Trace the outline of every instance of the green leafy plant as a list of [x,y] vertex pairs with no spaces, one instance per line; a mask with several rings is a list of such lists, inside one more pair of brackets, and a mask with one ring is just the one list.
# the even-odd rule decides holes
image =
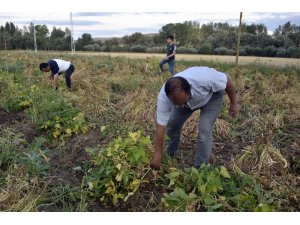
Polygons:
[[[166,176],[169,181],[168,187],[173,191],[167,195],[166,192],[161,200],[166,211],[189,211],[202,210],[204,209],[208,211],[274,211],[275,207],[271,205],[272,203],[272,198],[266,197],[260,185],[255,183],[254,180],[247,176],[243,177],[238,177],[234,175],[230,175],[224,166],[215,167],[203,164],[198,170],[192,167],[184,172],[173,168],[171,170]],[[265,198],[265,202],[261,202],[259,201]]]
[[3,90],[3,94],[5,97],[2,101],[2,106],[5,110],[5,111],[14,113],[15,112],[21,111],[22,109],[26,108],[31,105],[32,101],[32,99],[27,95],[22,83],[12,80],[6,80],[5,83],[7,84],[5,89]]
[[86,150],[92,157],[93,166],[88,171],[88,173],[85,177],[85,183],[91,197],[98,199],[103,202],[113,202],[113,204],[117,204],[120,200],[125,201],[136,192],[142,182],[145,182],[144,177],[149,170],[144,166],[150,161],[146,153],[152,148],[150,138],[149,136],[143,136],[140,130],[136,132],[130,132],[128,138],[123,138],[119,137],[110,142],[107,148],[95,149],[87,148]]
[[173,192],[172,192],[169,194],[165,194],[165,196],[166,197],[162,198],[162,203],[168,208],[172,208],[172,211],[195,211],[196,204],[199,202],[199,199],[197,195],[193,193],[186,193],[184,189],[176,187]]
[[[68,137],[74,134],[85,133],[88,131],[88,124],[83,113],[78,109],[72,106],[72,104],[67,101],[56,93],[51,90],[42,90],[39,86],[26,84],[26,80],[18,77],[16,82],[14,79],[3,79],[3,81],[7,83],[4,93],[5,97],[1,105],[8,112],[17,112],[24,109],[27,109],[27,113],[40,129],[45,130],[50,130],[53,137],[57,138],[61,136]],[[7,78],[7,74],[2,74],[3,78]]]

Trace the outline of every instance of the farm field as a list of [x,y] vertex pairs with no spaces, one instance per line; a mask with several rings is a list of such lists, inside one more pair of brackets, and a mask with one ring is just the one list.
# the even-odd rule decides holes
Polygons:
[[[145,212],[168,211],[228,211],[232,212],[251,211],[300,211],[300,205],[300,96],[300,76],[299,59],[248,58],[240,57],[241,66],[236,70],[233,63],[236,57],[191,56],[188,58],[178,54],[175,70],[180,71],[191,66],[206,66],[213,67],[230,75],[234,81],[239,96],[240,114],[235,120],[228,115],[229,98],[225,97],[223,106],[215,125],[214,132],[213,152],[209,165],[203,166],[198,170],[190,167],[197,141],[197,124],[199,112],[194,114],[183,127],[180,154],[174,158],[165,157],[161,170],[150,170],[149,163],[153,154],[153,138],[155,129],[156,97],[163,83],[170,77],[169,73],[158,76],[158,63],[163,55],[127,54],[78,53],[74,55],[68,53],[12,51],[0,51],[0,211],[55,211],[81,211],[99,212],[116,211]],[[59,89],[55,92],[50,85],[46,75],[39,70],[39,64],[52,58],[60,58],[71,61],[76,68],[72,78],[74,90],[68,92],[62,76],[59,80]],[[146,57],[150,57],[146,72]]]
[[[260,64],[279,67],[292,66],[296,66],[294,67],[300,68],[300,59],[294,58],[281,58],[267,57],[245,56],[239,56],[239,64],[241,65],[256,64]],[[182,61],[216,61],[222,63],[235,63],[236,57],[234,56],[211,55],[188,54],[176,54],[176,59]],[[145,59],[148,57],[156,57],[160,59],[166,55],[164,54],[142,53],[121,53],[117,52],[113,53],[112,52],[108,53],[103,52],[99,53],[88,53],[80,52],[77,54],[90,55],[99,55],[117,57],[122,56],[132,58],[141,58]]]
[[[253,64],[262,65],[266,65],[278,67],[284,67],[288,66],[293,67],[300,68],[300,59],[296,58],[281,58],[267,57],[245,56],[239,56],[239,65],[246,65]],[[156,58],[159,60],[163,58],[166,54],[148,53],[139,53],[117,52],[86,52],[78,51],[75,55],[96,56],[122,57],[135,59],[139,59]],[[210,55],[190,54],[176,54],[176,60],[183,61],[203,61],[208,63],[211,62],[215,62],[233,64],[235,63],[236,57],[234,56]],[[62,52],[58,55],[60,56],[63,54],[70,54],[67,52]],[[57,53],[49,51],[49,54],[57,55]]]

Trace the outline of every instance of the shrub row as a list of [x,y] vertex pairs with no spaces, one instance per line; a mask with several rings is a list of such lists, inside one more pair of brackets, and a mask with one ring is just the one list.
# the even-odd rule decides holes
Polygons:
[[[240,49],[240,56],[255,56],[278,57],[285,57],[300,58],[300,48],[293,47],[285,48],[281,48],[283,47],[278,48],[274,46],[269,46],[265,48],[246,46],[242,46]],[[161,46],[149,47],[142,45],[135,45],[130,47],[128,46],[101,46],[101,47],[97,44],[91,44],[84,46],[84,51],[113,52],[125,52],[148,53],[166,53],[166,46]],[[236,53],[235,49],[229,49],[225,47],[220,47],[212,49],[210,45],[205,44],[198,48],[190,48],[183,46],[177,47],[177,53],[182,54],[204,54],[225,55],[235,55]]]

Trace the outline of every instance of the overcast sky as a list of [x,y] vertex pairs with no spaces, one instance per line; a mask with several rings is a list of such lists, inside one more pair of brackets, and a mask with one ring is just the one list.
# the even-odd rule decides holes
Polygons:
[[[227,8],[213,7],[210,5],[202,5],[200,0],[191,3],[195,5],[187,4],[190,0],[181,0],[181,4],[185,2],[189,7],[178,6],[174,0],[172,4],[159,6],[163,1],[152,0],[153,3],[157,2],[156,8],[146,7],[146,9],[152,9],[153,12],[146,12],[145,7],[147,1],[142,0],[134,2],[132,0],[126,1],[118,0],[118,2],[128,2],[126,6],[103,5],[98,3],[103,1],[98,0],[96,5],[86,4],[82,2],[92,3],[94,0],[81,1],[81,4],[76,4],[77,0],[72,1],[68,0],[64,2],[75,2],[74,7],[69,4],[62,4],[63,0],[55,0],[37,5],[33,8],[29,7],[32,0],[27,0],[23,8],[5,5],[3,12],[0,12],[0,25],[4,25],[7,21],[12,22],[20,28],[27,26],[35,19],[35,24],[47,25],[51,32],[53,26],[63,28],[70,27],[70,13],[72,10],[74,31],[75,40],[84,33],[89,33],[94,37],[121,37],[125,35],[129,35],[135,32],[148,33],[157,33],[162,26],[171,23],[181,23],[185,21],[197,21],[201,24],[205,24],[211,22],[227,22],[231,25],[237,26],[239,22],[239,13],[243,7],[237,8],[231,7]],[[282,25],[289,21],[293,24],[300,26],[300,12],[287,12],[286,7],[280,7],[282,12],[262,12],[259,10],[268,8],[271,11],[273,7],[262,7],[258,8],[244,7],[245,9],[256,10],[253,12],[243,12],[243,22],[247,24],[257,24],[262,23],[267,26],[269,34],[280,25]],[[177,12],[165,12],[173,9]],[[228,6],[232,0],[226,1]],[[299,11],[296,7],[292,7],[295,11]],[[9,0],[9,4],[16,0]],[[116,0],[107,0],[112,3]],[[58,3],[62,7],[56,7]],[[217,0],[211,0],[209,2],[214,2]],[[258,0],[251,0],[253,3]],[[139,11],[144,9],[144,12]],[[84,7],[88,5],[89,8]]]

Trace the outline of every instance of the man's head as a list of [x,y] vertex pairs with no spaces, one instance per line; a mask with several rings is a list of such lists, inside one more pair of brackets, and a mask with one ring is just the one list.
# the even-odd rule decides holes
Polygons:
[[177,77],[173,77],[168,80],[165,85],[165,92],[168,97],[173,103],[174,105],[178,105],[182,106],[186,104],[190,98],[191,96],[191,86],[185,78],[178,76]]
[[49,64],[47,63],[41,63],[40,66],[40,70],[44,72],[49,72],[50,70],[51,69]]
[[173,36],[171,35],[169,35],[166,40],[167,40],[168,45],[169,44],[173,42],[174,40]]

